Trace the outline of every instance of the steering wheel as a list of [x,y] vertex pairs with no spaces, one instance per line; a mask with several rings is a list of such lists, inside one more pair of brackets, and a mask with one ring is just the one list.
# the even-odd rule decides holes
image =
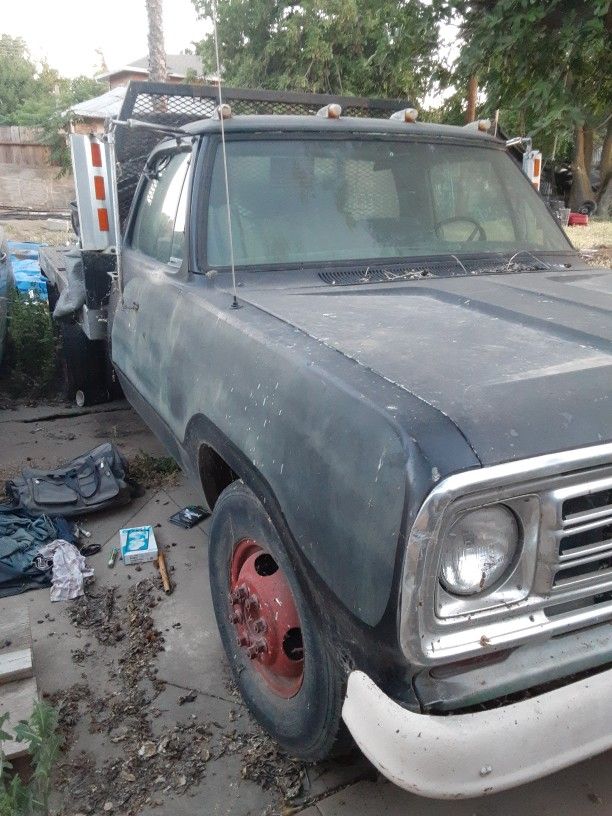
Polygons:
[[439,230],[441,226],[457,222],[462,222],[474,224],[474,230],[469,235],[466,240],[466,242],[470,242],[478,238],[478,240],[486,241],[487,237],[484,229],[478,221],[471,217],[457,216],[441,220],[434,225],[434,229],[439,238],[440,237]]

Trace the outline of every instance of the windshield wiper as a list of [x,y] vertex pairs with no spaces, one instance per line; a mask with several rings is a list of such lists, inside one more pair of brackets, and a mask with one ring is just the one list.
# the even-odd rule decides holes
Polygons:
[[533,252],[526,250],[520,250],[511,256],[507,265],[509,269],[516,257],[522,254],[526,254],[530,256],[540,265],[541,265],[546,269],[550,269],[552,266],[536,256]]

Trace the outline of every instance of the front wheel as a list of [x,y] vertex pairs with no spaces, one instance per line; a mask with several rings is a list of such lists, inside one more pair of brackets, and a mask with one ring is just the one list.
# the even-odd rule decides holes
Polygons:
[[209,567],[213,603],[222,641],[236,682],[247,705],[257,720],[282,747],[293,755],[305,760],[318,761],[330,753],[338,736],[343,695],[342,673],[331,658],[329,649],[314,613],[301,590],[278,533],[260,502],[242,482],[237,481],[224,490],[216,503],[212,518],[209,551]]

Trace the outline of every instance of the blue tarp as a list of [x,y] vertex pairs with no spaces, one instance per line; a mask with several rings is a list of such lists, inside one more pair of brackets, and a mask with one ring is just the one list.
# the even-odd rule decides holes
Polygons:
[[47,301],[48,297],[46,280],[41,272],[38,259],[40,247],[46,245],[32,242],[7,241],[14,284],[18,292],[29,299]]

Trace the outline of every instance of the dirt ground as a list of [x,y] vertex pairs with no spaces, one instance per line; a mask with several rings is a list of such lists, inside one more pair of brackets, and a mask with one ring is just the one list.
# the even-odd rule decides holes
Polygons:
[[598,266],[612,266],[612,221],[591,220],[588,226],[579,226],[567,227],[565,231],[573,245],[584,254],[589,263]]
[[[230,680],[214,620],[207,575],[208,520],[188,532],[168,523],[169,516],[182,506],[200,501],[199,489],[187,484],[181,475],[171,474],[124,508],[87,517],[82,523],[102,552],[87,559],[96,572],[85,597],[74,602],[51,604],[47,588],[0,600],[0,615],[11,615],[19,606],[28,608],[32,627],[35,671],[40,693],[58,707],[64,746],[55,776],[52,812],[55,816],[113,816],[291,816],[409,816],[575,816],[612,814],[611,753],[513,791],[483,799],[454,802],[424,800],[402,791],[380,777],[357,751],[343,760],[306,766],[283,755],[249,717]],[[55,405],[0,411],[0,440],[4,475],[16,473],[26,463],[53,466],[110,438],[130,460],[142,450],[153,457],[163,455],[162,448],[127,405],[119,402],[79,411]],[[122,526],[153,524],[158,542],[165,552],[174,585],[173,594],[163,594],[155,566],[125,567],[120,561],[111,570],[106,563]]]
[[63,218],[55,217],[51,220],[58,222],[56,230],[48,228],[46,219],[13,219],[0,217],[0,227],[4,232],[8,240],[21,241],[26,241],[56,246],[74,243],[74,235],[69,221]]

